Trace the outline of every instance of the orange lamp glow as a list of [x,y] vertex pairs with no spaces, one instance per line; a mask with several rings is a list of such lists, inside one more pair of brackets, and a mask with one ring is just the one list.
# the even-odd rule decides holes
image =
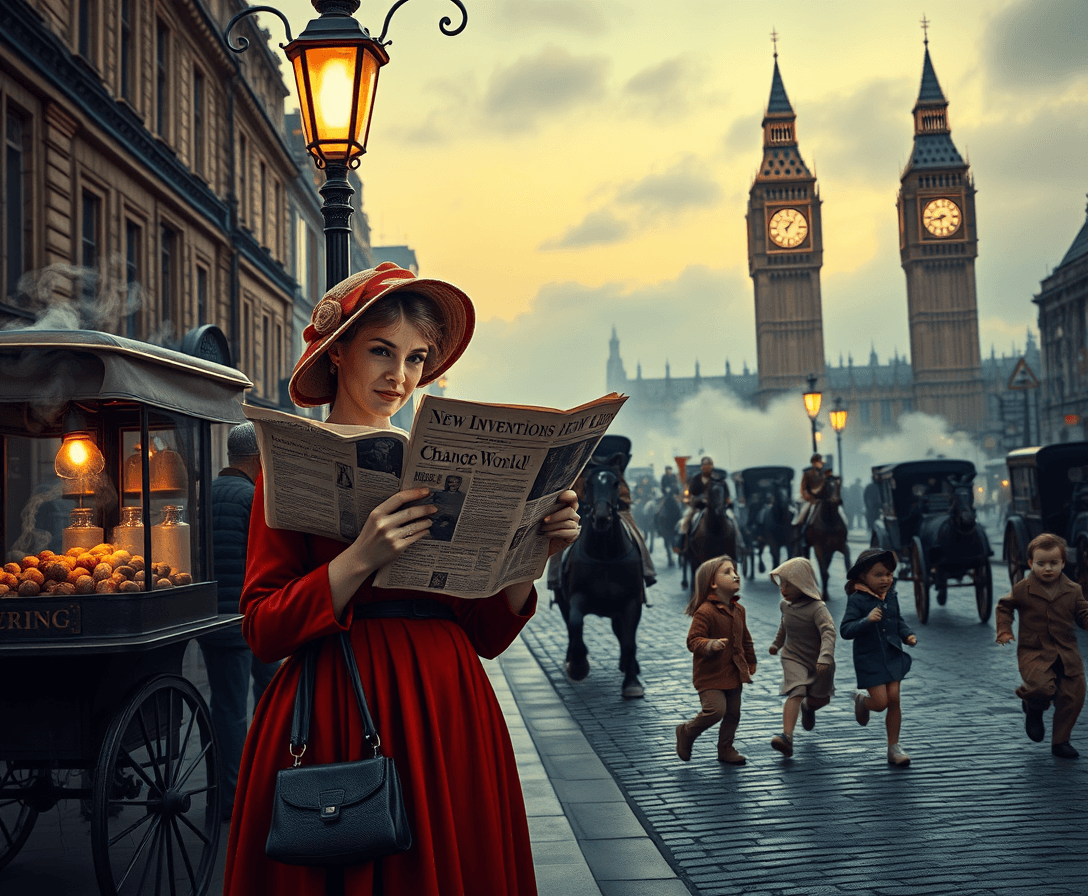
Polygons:
[[846,408],[842,406],[841,399],[836,399],[835,406],[829,413],[830,422],[833,430],[837,433],[841,433],[845,428],[847,420],[848,412]]
[[55,458],[54,467],[56,474],[65,481],[62,493],[66,496],[88,496],[94,494],[94,481],[104,468],[104,457],[87,431],[74,431],[63,434],[61,446]]
[[822,401],[822,393],[816,390],[816,376],[811,374],[808,378],[808,390],[803,395],[803,399],[807,414],[811,420],[815,420],[819,413]]

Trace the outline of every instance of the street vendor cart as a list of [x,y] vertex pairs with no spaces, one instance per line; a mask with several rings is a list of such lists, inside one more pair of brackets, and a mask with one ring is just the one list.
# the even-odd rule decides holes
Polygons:
[[0,802],[0,875],[30,836],[37,817],[63,799],[80,799],[89,830],[95,875],[101,894],[206,894],[211,881],[220,831],[219,753],[207,707],[197,689],[181,675],[183,652],[192,638],[240,623],[240,616],[218,616],[212,558],[210,497],[213,425],[242,422],[240,396],[251,383],[234,369],[177,352],[99,332],[19,330],[0,333],[0,455],[4,472],[0,538],[4,564],[0,579]]

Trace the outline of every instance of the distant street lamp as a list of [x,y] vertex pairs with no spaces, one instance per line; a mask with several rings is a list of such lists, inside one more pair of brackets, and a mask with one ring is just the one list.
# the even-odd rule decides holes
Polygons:
[[817,450],[817,426],[816,421],[820,410],[822,399],[822,393],[816,389],[817,378],[813,373],[807,377],[808,383],[808,389],[803,395],[804,406],[811,422],[812,442],[812,450],[815,454]]
[[[232,52],[245,52],[250,42],[242,35],[235,46],[229,36],[236,23],[249,14],[271,12],[283,22],[288,44],[280,44],[293,68],[307,148],[318,168],[326,170],[326,182],[320,190],[326,240],[326,288],[330,288],[350,274],[350,198],[354,192],[347,179],[348,170],[357,168],[366,148],[379,71],[390,60],[385,48],[393,42],[385,40],[392,15],[409,0],[397,0],[387,13],[380,36],[375,38],[353,18],[361,0],[310,0],[320,18],[311,20],[298,38],[292,39],[290,26],[284,14],[272,6],[253,6],[235,15],[225,29],[225,41]],[[451,0],[462,13],[460,26],[450,31],[451,18],[443,16],[439,24],[440,32],[453,37],[467,26],[467,12],[461,0]]]
[[842,405],[842,399],[836,396],[834,407],[829,413],[830,423],[837,436],[837,444],[839,472],[839,476],[845,481],[843,469],[844,467],[841,443],[841,434],[846,425],[848,413],[847,409]]

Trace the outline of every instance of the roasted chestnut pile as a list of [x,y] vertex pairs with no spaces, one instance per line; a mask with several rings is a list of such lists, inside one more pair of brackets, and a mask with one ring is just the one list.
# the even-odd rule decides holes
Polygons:
[[143,591],[147,574],[153,575],[153,587],[157,589],[192,584],[191,574],[181,572],[165,563],[154,563],[148,569],[142,557],[123,550],[115,550],[111,544],[103,543],[90,549],[74,548],[60,555],[46,549],[37,555],[24,556],[21,561],[6,563],[0,573],[0,598],[105,594]]

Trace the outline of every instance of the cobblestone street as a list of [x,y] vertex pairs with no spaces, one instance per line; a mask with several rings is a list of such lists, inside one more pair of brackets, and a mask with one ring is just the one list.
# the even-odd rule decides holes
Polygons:
[[[875,714],[865,729],[855,723],[850,698],[855,687],[850,641],[837,642],[836,696],[809,733],[797,725],[792,760],[771,749],[769,739],[781,729],[781,663],[766,652],[779,623],[779,594],[765,573],[743,583],[741,592],[760,663],[752,685],[746,686],[736,746],[749,760],[745,767],[718,764],[713,729],[696,742],[690,764],[676,757],[674,727],[700,708],[691,683],[691,655],[684,646],[689,620],[682,612],[687,600],[677,569],[661,569],[637,634],[645,699],[621,699],[617,643],[606,620],[591,616],[585,628],[592,672],[583,682],[570,682],[562,672],[567,637],[558,608],[543,605],[524,636],[533,654],[678,875],[697,893],[796,896],[848,894],[1023,894],[1033,896],[1088,894],[1088,723],[1082,718],[1072,741],[1086,756],[1076,762],[1053,758],[1049,749],[1050,712],[1044,743],[1029,742],[1014,689],[1019,681],[1014,648],[995,645],[993,618],[980,625],[972,588],[950,588],[946,606],[933,602],[928,626],[917,624],[910,581],[897,584],[905,618],[918,636],[913,668],[902,687],[903,745],[914,760],[908,769],[888,766],[883,716]],[[845,608],[843,563],[837,556],[832,570],[830,607],[837,624]],[[995,601],[1007,591],[1007,571],[994,563]],[[664,568],[665,556],[659,544],[654,559]],[[850,545],[854,556],[867,545],[858,540]],[[1088,647],[1088,637],[1079,632],[1082,654]]]

